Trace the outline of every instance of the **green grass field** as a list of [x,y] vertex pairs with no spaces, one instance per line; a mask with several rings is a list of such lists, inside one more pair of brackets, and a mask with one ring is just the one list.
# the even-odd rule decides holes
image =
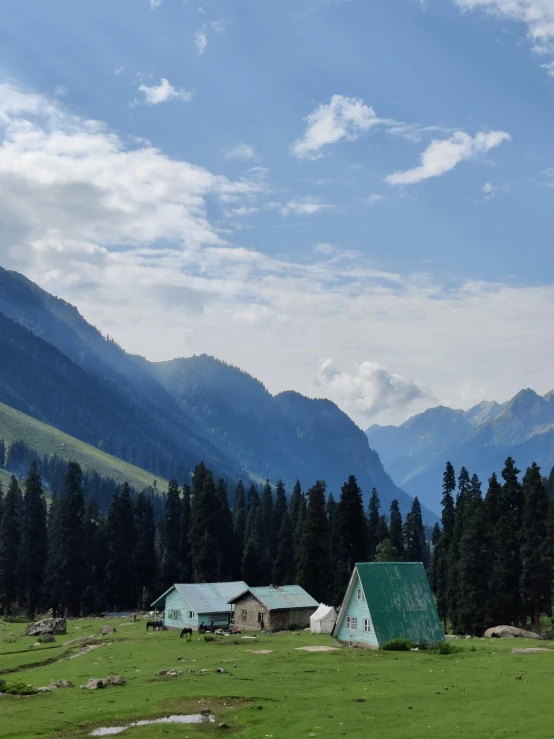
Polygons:
[[[426,652],[393,653],[344,648],[338,651],[317,653],[298,651],[298,646],[332,645],[331,639],[303,632],[260,636],[256,641],[224,636],[209,644],[195,635],[192,643],[179,639],[178,632],[146,633],[144,621],[124,627],[121,620],[71,620],[68,636],[56,637],[55,645],[32,646],[34,639],[23,637],[24,625],[0,624],[0,678],[41,687],[54,680],[70,679],[77,687],[29,697],[0,696],[0,734],[3,739],[34,739],[38,737],[72,739],[88,736],[94,727],[111,726],[139,719],[211,710],[217,722],[200,726],[158,725],[128,729],[120,735],[128,739],[152,739],[161,735],[180,739],[218,735],[248,739],[315,737],[330,739],[373,736],[386,739],[513,737],[550,739],[553,733],[550,704],[554,674],[554,653],[512,655],[511,648],[538,645],[520,640],[459,640],[463,651],[452,656]],[[81,647],[63,647],[63,641],[82,635],[98,634],[103,623],[115,624],[118,634],[103,638],[103,647],[68,660]],[[103,678],[111,674],[124,676],[128,685],[89,692],[78,687],[92,677]],[[168,668],[183,670],[183,676],[171,678],[154,677],[159,670]],[[255,654],[250,650],[271,650],[266,654]],[[218,667],[224,667],[229,674],[217,674]]]
[[[102,477],[113,478],[119,485],[126,481],[138,490],[153,484],[156,479],[153,475],[133,465],[129,464],[98,449],[18,411],[0,402],[0,439],[4,439],[8,445],[14,441],[22,440],[41,455],[50,455],[55,454],[69,461],[77,461],[83,470],[90,469],[97,471]],[[157,477],[157,486],[160,491],[166,489],[167,482]],[[9,482],[9,475],[1,470],[0,482],[4,485]]]

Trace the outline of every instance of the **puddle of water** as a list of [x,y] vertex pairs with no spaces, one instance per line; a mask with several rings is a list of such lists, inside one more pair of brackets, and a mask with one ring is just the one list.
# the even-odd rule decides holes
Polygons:
[[93,730],[89,736],[107,736],[119,734],[130,728],[144,726],[159,724],[200,724],[206,722],[215,722],[215,717],[211,715],[207,716],[202,714],[193,714],[189,715],[175,715],[153,720],[140,720],[123,726],[113,727],[103,727]]

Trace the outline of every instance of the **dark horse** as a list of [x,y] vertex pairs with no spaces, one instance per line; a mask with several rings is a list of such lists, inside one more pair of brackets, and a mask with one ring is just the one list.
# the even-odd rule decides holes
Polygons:
[[192,628],[188,627],[184,627],[181,632],[180,634],[180,638],[182,638],[186,635],[190,638],[187,640],[192,640],[192,636],[193,632]]
[[147,621],[146,625],[146,629],[148,632],[151,626],[154,630],[163,628],[164,625],[162,620],[157,620],[155,621]]

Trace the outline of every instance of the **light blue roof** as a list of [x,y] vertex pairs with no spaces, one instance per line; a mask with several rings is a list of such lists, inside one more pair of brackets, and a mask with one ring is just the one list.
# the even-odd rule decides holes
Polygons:
[[248,589],[248,587],[244,581],[237,581],[233,582],[206,583],[194,584],[176,584],[157,599],[151,606],[159,605],[166,597],[171,590],[176,589],[185,600],[192,610],[199,614],[229,613],[229,600]]
[[246,593],[250,593],[262,603],[269,611],[278,610],[285,610],[299,608],[318,608],[319,603],[315,600],[299,585],[291,585],[287,586],[273,586],[246,588],[240,593],[230,599],[229,602],[233,602]]

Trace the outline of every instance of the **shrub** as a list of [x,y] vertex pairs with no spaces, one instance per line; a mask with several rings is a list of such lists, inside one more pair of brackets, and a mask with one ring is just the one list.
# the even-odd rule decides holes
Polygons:
[[390,640],[382,645],[381,649],[388,651],[409,651],[412,647],[412,643],[409,639],[401,638],[398,638]]
[[34,695],[38,693],[36,689],[24,683],[19,682],[4,686],[2,689],[2,693],[9,695],[16,695],[23,696]]
[[2,620],[7,623],[14,624],[32,623],[27,617],[16,615],[18,616],[11,615],[7,615],[9,616],[4,616]]
[[204,637],[204,641],[207,642],[212,642],[216,640],[214,635],[210,634],[205,634]]
[[451,643],[447,641],[438,642],[437,646],[438,650],[438,654],[445,655],[455,654],[462,651],[460,647]]

